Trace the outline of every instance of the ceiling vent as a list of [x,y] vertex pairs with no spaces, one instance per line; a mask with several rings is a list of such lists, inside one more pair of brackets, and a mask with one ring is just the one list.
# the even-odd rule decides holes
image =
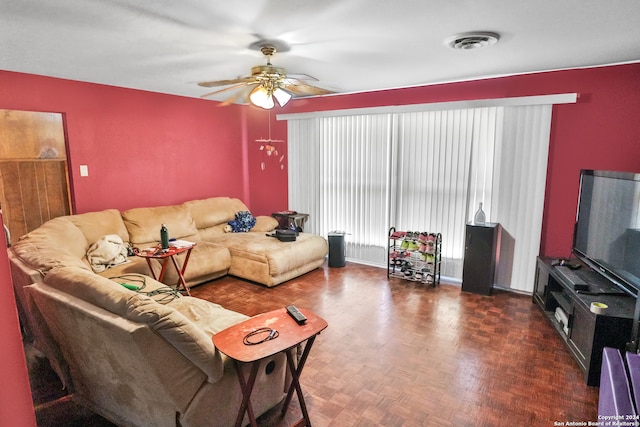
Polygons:
[[446,40],[446,44],[453,49],[470,50],[484,48],[496,44],[500,38],[499,34],[492,32],[474,32],[470,33],[466,33],[453,36]]

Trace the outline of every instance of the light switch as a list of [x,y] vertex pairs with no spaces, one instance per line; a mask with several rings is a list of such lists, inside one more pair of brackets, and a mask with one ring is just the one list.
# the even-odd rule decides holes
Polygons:
[[88,172],[88,165],[80,165],[80,176],[83,177],[87,177],[89,173]]

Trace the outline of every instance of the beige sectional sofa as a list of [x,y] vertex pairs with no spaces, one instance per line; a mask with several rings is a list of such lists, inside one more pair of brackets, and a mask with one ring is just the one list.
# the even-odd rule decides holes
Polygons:
[[[24,284],[40,281],[51,268],[62,266],[75,266],[92,271],[86,255],[90,246],[103,236],[113,234],[120,236],[122,240],[142,249],[158,244],[160,237],[159,231],[162,224],[167,224],[170,237],[198,242],[191,255],[185,277],[188,284],[192,286],[229,274],[268,286],[274,286],[310,271],[321,266],[328,251],[326,239],[315,234],[301,233],[295,242],[281,242],[265,235],[277,227],[278,223],[273,217],[258,216],[254,227],[247,233],[225,233],[224,229],[228,222],[234,219],[236,213],[249,210],[239,198],[215,197],[206,199],[189,201],[179,205],[129,209],[123,212],[114,209],[56,218],[22,237],[11,248],[10,257],[25,267],[24,271],[32,275]],[[109,269],[99,274],[108,278],[127,273],[149,273],[146,261],[139,257],[130,257],[127,263]],[[177,276],[173,268],[168,268],[165,282],[176,283]]]
[[[115,209],[56,218],[20,238],[8,251],[16,295],[25,325],[34,336],[37,348],[45,354],[65,385],[79,401],[119,425],[130,426],[220,426],[232,425],[241,401],[241,393],[233,364],[215,348],[211,339],[213,334],[247,317],[210,302],[179,294],[166,284],[175,284],[178,276],[169,268],[163,284],[150,277],[146,259],[130,256],[128,261],[96,273],[85,255],[91,245],[106,235],[115,235],[141,249],[158,244],[161,223],[168,226],[170,237],[196,242],[185,275],[188,285],[194,286],[229,273],[268,286],[274,286],[323,265],[328,243],[323,237],[302,232],[295,242],[281,242],[265,235],[277,227],[275,219],[264,216],[256,218],[256,226],[248,233],[226,233],[225,226],[240,211],[249,209],[238,199],[216,197],[177,205],[133,209],[121,212]],[[285,379],[284,358],[272,357],[276,369],[262,370],[251,399],[256,416],[276,405],[283,397]],[[136,292],[123,287],[122,282],[144,287]]]

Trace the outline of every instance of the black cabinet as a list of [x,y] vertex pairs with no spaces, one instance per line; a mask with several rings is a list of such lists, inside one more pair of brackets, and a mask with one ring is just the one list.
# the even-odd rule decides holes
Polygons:
[[496,264],[498,246],[499,228],[499,224],[495,223],[487,223],[483,224],[466,224],[465,247],[462,284],[462,291],[476,293],[484,295],[490,295],[493,287]]
[[[544,312],[584,374],[585,382],[591,386],[599,386],[603,347],[611,347],[623,350],[627,342],[631,339],[635,299],[627,295],[598,295],[582,294],[575,291],[573,285],[554,265],[554,259],[538,257],[536,268],[536,279],[533,300]],[[590,310],[592,302],[603,302],[609,307],[604,314],[596,314]],[[582,266],[581,270],[588,270],[588,266]]]

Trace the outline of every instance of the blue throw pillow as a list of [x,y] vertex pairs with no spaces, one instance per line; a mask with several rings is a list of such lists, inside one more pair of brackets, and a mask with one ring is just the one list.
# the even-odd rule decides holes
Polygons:
[[248,211],[241,211],[235,214],[235,220],[228,222],[231,227],[233,232],[248,232],[255,226],[256,222],[256,218]]

